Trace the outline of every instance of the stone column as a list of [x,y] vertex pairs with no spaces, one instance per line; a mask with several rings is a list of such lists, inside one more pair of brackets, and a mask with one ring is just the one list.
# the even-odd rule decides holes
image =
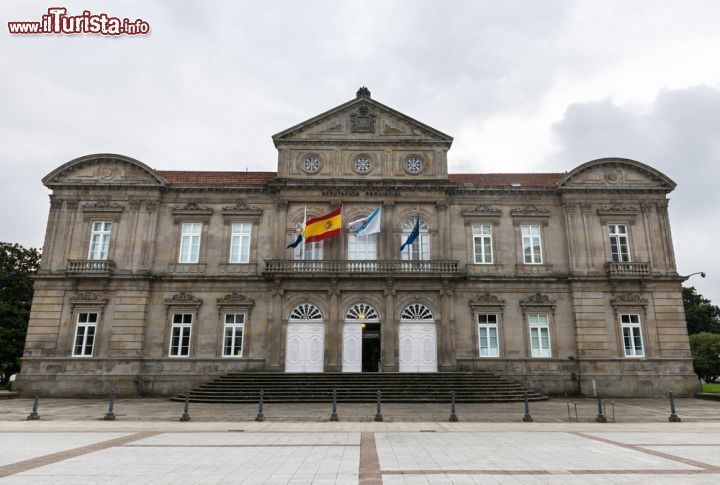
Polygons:
[[338,342],[338,337],[341,333],[339,331],[339,311],[338,298],[341,292],[337,287],[337,281],[332,279],[330,288],[328,292],[330,299],[329,317],[325,324],[325,342],[326,356],[324,368],[326,372],[336,372],[340,371],[339,361],[338,357],[339,353]]
[[450,243],[448,238],[449,234],[447,207],[448,208],[446,200],[438,200],[436,203],[436,207],[438,215],[439,227],[439,244],[438,259],[447,259],[451,252],[449,247]]
[[383,356],[383,372],[398,372],[398,364],[396,360],[397,336],[396,337],[397,323],[395,318],[394,305],[394,297],[396,293],[393,280],[388,278],[387,283],[387,287],[384,292],[386,298],[385,319],[381,325],[382,331],[381,345]]
[[394,219],[395,201],[385,201],[383,204],[383,208],[382,233],[384,237],[383,254],[381,259],[388,260],[392,260],[399,259],[399,247],[395,249],[394,236]]
[[156,200],[148,200],[145,202],[146,218],[146,224],[144,237],[148,244],[146,248],[143,244],[142,265],[143,269],[152,269],[154,264],[156,241],[156,236],[159,217],[158,216],[158,210],[159,202]]
[[441,352],[440,367],[440,371],[451,371],[456,369],[456,361],[453,342],[454,342],[454,323],[451,318],[450,312],[452,293],[448,280],[443,280],[442,287],[440,291],[441,301],[441,310],[440,347]]
[[63,199],[50,195],[50,210],[46,228],[44,247],[44,251],[42,252],[41,263],[41,268],[52,270],[53,268],[54,245],[57,238],[55,233],[58,221],[63,204]]
[[276,218],[279,229],[276,232],[275,250],[273,252],[275,259],[281,260],[286,259],[285,255],[286,245],[287,217],[288,201],[284,199],[278,199],[276,202]]
[[272,304],[268,316],[267,332],[266,337],[266,360],[270,371],[281,371],[281,366],[280,358],[281,354],[281,349],[285,347],[285,343],[282,340],[282,302],[284,291],[281,287],[281,280],[277,279],[273,282],[272,299],[271,297]]

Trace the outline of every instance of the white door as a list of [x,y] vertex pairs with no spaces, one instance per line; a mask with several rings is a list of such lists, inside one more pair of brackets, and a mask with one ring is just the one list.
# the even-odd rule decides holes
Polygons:
[[362,372],[362,323],[345,323],[343,327],[343,372]]
[[324,323],[289,323],[287,327],[286,363],[285,368],[285,372],[323,372],[324,356]]
[[400,372],[437,372],[436,323],[401,323],[399,326],[399,340]]

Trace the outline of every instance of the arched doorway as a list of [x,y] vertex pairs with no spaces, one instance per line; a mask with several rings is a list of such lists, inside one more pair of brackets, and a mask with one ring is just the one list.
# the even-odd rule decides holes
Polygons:
[[380,323],[379,314],[370,304],[358,303],[348,309],[343,327],[343,372],[378,372],[380,356]]
[[312,304],[304,303],[295,307],[290,313],[288,318],[286,348],[286,355],[285,372],[323,372],[324,360],[324,320],[319,308]]
[[404,308],[401,314],[399,328],[399,372],[437,372],[437,337],[435,317],[431,310],[421,303],[413,303]]

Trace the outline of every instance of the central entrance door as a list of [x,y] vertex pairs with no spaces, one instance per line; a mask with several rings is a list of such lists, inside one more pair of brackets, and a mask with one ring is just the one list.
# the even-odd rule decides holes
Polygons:
[[351,306],[346,315],[343,330],[343,343],[342,347],[343,355],[343,372],[378,372],[380,355],[380,328],[379,315],[372,306],[362,303]]
[[401,322],[399,326],[399,372],[437,372],[437,336],[436,325],[434,316],[427,307],[421,304],[411,304],[401,313]]
[[316,306],[309,304],[303,304],[293,309],[288,320],[287,333],[285,372],[291,373],[300,372],[324,372],[324,325],[322,315]]

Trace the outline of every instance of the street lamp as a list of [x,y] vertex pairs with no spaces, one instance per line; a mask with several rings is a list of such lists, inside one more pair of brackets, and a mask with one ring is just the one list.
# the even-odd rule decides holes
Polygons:
[[682,276],[684,282],[685,281],[686,281],[691,277],[699,274],[702,278],[706,278],[706,273],[701,271],[702,272],[698,272],[692,273],[686,276]]

